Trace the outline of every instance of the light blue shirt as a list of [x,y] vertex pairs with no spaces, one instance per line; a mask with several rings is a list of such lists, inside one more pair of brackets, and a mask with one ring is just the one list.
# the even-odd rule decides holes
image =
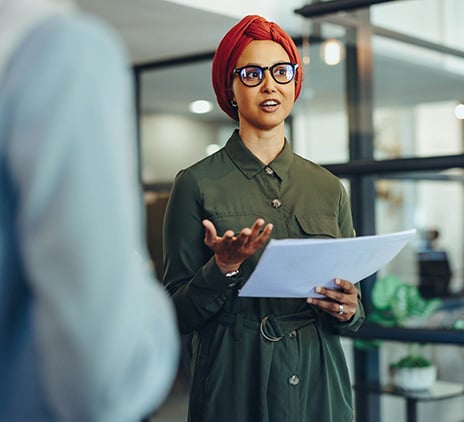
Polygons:
[[93,17],[50,17],[31,32],[12,56],[0,82],[0,421],[71,421],[88,422],[97,421],[126,422],[139,420],[159,405],[168,393],[177,368],[179,347],[175,317],[171,303],[149,269],[143,231],[142,199],[136,177],[132,97],[128,61],[114,34]]

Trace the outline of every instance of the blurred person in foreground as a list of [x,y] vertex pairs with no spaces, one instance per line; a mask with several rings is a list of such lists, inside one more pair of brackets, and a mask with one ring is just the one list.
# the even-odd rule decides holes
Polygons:
[[217,48],[212,67],[213,84],[219,105],[239,125],[222,149],[179,173],[173,186],[167,207],[164,231],[165,252],[164,281],[174,300],[182,333],[193,333],[193,373],[189,409],[189,422],[301,422],[306,421],[345,422],[353,420],[351,385],[339,334],[358,330],[365,317],[357,287],[347,280],[337,280],[338,289],[319,288],[319,299],[259,298],[239,297],[238,293],[253,271],[265,244],[271,238],[334,238],[354,236],[348,196],[340,180],[320,166],[295,154],[284,135],[285,123],[301,90],[302,70],[298,51],[290,36],[277,25],[259,16],[250,15],[244,18],[228,31]]
[[136,175],[134,147],[134,118],[130,71],[126,54],[115,34],[100,21],[78,13],[70,4],[51,0],[0,0],[0,421],[86,421],[137,422],[151,413],[166,397],[176,373],[179,345],[174,310],[169,298],[150,272],[143,238],[142,201]]

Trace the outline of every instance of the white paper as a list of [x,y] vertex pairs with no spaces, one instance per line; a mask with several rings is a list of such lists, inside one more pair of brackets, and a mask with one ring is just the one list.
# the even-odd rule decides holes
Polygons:
[[287,298],[310,297],[321,297],[313,289],[318,286],[323,286],[336,289],[334,281],[336,277],[356,283],[376,272],[392,260],[416,234],[416,230],[412,229],[383,235],[364,236],[352,238],[332,239],[271,239],[261,257],[253,273],[241,289],[238,296],[247,297],[274,297]]

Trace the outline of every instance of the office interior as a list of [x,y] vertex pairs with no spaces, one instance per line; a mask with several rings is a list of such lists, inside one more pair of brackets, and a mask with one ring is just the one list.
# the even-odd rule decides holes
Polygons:
[[[216,46],[227,30],[245,14],[259,14],[280,24],[295,40],[303,60],[304,76],[302,92],[287,123],[287,136],[295,151],[304,157],[323,165],[340,177],[350,193],[357,235],[383,234],[413,228],[417,230],[417,237],[387,266],[361,283],[366,308],[372,311],[371,295],[377,280],[392,276],[418,288],[426,299],[440,299],[441,307],[430,316],[411,318],[396,327],[368,326],[358,338],[343,338],[354,387],[356,421],[383,422],[406,420],[453,422],[464,421],[464,218],[464,25],[464,0],[408,0],[246,1],[222,2],[203,0],[153,1],[145,0],[79,0],[81,8],[100,16],[114,26],[128,47],[133,67],[138,130],[139,172],[145,195],[147,215],[147,241],[158,276],[161,269],[161,224],[169,189],[177,172],[222,147],[236,125],[217,106],[211,84],[211,61]],[[438,368],[438,379],[458,389],[459,393],[434,399],[419,399],[412,404],[403,394],[374,393],[361,387],[374,383],[390,383],[389,363],[402,354],[411,342],[420,343]],[[153,417],[153,421],[177,422],[186,418],[186,387],[174,389],[164,406]],[[361,348],[356,344],[360,340],[382,340],[377,347]],[[181,368],[181,382],[189,383]]]

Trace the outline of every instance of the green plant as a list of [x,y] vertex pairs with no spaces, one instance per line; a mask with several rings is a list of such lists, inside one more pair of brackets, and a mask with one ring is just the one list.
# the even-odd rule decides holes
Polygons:
[[428,367],[433,365],[432,361],[428,359],[421,355],[407,355],[391,365],[391,368],[411,368],[424,367]]
[[406,355],[390,365],[390,369],[413,368],[423,368],[433,366],[433,362],[422,354],[422,345],[414,343],[410,343],[408,346],[408,352]]
[[[372,290],[371,295],[373,310],[367,317],[367,321],[387,327],[411,325],[413,320],[418,320],[422,322],[442,305],[442,301],[438,299],[427,300],[422,297],[417,287],[406,282],[394,275],[388,275],[376,280]],[[377,340],[355,340],[355,346],[364,349],[369,349],[380,346],[381,342]],[[405,358],[411,357],[411,362],[414,354],[411,350]]]
[[438,299],[427,300],[422,297],[417,287],[402,281],[399,277],[392,275],[388,275],[376,281],[372,290],[372,303],[375,310],[369,315],[368,320],[384,326],[399,326],[404,325],[413,318],[417,318],[424,319],[428,317],[442,305],[442,301]]

